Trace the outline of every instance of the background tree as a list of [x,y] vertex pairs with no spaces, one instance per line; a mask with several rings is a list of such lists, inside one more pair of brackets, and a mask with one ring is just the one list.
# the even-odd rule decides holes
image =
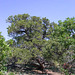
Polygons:
[[58,26],[56,26],[54,32],[52,33],[54,38],[57,38],[55,39],[59,40],[60,43],[64,45],[65,48],[69,49],[69,46],[73,44],[74,46],[75,42],[75,18],[67,18],[63,23],[60,19],[58,22]]
[[[73,45],[74,47],[75,43],[75,18],[74,17],[72,18],[68,18],[64,21],[62,22],[60,19],[58,22],[58,26],[56,26],[54,32],[52,33],[53,37],[57,39],[58,42],[62,45],[64,45],[62,46],[66,49],[63,51],[64,53],[71,50],[70,47]],[[73,53],[75,51],[73,48],[72,50],[74,50]],[[75,58],[74,57],[74,59],[75,59]]]

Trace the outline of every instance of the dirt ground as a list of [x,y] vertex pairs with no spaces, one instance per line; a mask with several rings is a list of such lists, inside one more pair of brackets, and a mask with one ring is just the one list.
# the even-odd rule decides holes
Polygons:
[[38,75],[42,74],[43,75],[65,75],[57,72],[54,72],[50,70],[45,70],[47,71],[43,72],[39,70],[33,70],[34,72],[39,73]]
[[[31,70],[35,73],[33,74],[29,73],[29,74],[24,73],[20,74],[22,73],[17,73],[15,74],[14,72],[14,75],[65,75],[58,72],[54,72],[50,70],[45,70],[47,71],[43,72],[39,70]],[[4,75],[9,75],[10,72],[9,72]]]

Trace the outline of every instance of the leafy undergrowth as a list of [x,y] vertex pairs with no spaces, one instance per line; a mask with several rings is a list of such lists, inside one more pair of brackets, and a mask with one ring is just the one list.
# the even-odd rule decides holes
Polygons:
[[[8,65],[7,67],[7,71],[6,73],[5,71],[6,75],[48,75],[46,74],[51,75],[74,75],[74,74],[71,70],[71,68],[69,72],[68,71],[68,70],[63,69],[61,65],[60,67],[60,64],[56,63],[51,65],[46,65],[45,69],[43,71],[39,69],[38,69],[32,65],[30,64],[22,64]],[[68,73],[71,72],[71,74]],[[74,66],[73,65],[73,67],[74,67]],[[1,75],[1,74],[0,73],[0,75]],[[5,75],[5,74],[4,73],[4,75]]]
[[[51,75],[70,75],[68,71],[60,67],[58,68],[55,66],[51,66],[47,68],[46,67],[44,71],[39,70],[32,66],[27,64],[28,65],[20,65],[22,66],[18,65],[18,67],[14,66],[16,67],[9,67],[9,69],[7,73],[7,75],[48,75],[46,74]],[[70,74],[71,75],[74,75],[74,73],[73,73]],[[25,66],[27,67],[24,67]]]
[[32,66],[28,65],[27,64],[25,69],[24,65],[20,65],[23,67],[18,66],[18,68],[16,67],[11,67],[10,69],[10,66],[7,74],[8,75],[10,75],[10,73],[13,75],[48,75],[46,74],[53,75],[64,75],[62,74],[61,73],[60,71],[57,67],[53,66],[49,67],[51,68],[47,68],[43,71],[39,70]]

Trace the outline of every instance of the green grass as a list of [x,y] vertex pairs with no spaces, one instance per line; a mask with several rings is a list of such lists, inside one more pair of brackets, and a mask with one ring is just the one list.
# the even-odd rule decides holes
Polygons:
[[16,75],[12,72],[11,72],[7,75]]

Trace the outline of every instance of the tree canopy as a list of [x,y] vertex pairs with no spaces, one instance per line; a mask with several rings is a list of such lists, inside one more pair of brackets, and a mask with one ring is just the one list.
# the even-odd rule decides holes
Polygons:
[[[53,22],[50,23],[50,20],[45,17],[46,18],[35,17],[37,16],[31,16],[28,14],[20,14],[13,16],[9,16],[7,20],[7,23],[8,21],[11,25],[7,28],[8,30],[9,37],[10,35],[13,39],[15,46],[13,45],[11,46],[16,47],[12,49],[12,53],[13,52],[15,56],[19,58],[19,57],[24,61],[29,59],[33,57],[39,57],[37,56],[44,57],[47,61],[47,59],[49,60],[51,59],[59,61],[60,60],[61,61],[63,61],[64,57],[63,59],[64,52],[65,54],[68,50],[69,52],[70,46],[74,46],[75,44],[75,20],[74,16],[73,18],[65,18],[67,19],[62,22],[60,19],[58,22],[58,24],[57,24]],[[73,49],[75,53],[75,51],[73,48],[72,51]],[[59,60],[58,59],[59,57]]]

